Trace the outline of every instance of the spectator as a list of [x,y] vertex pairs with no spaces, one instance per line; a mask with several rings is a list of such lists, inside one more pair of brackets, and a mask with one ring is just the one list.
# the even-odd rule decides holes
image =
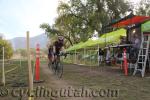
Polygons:
[[110,65],[111,54],[110,53],[110,48],[108,46],[106,56],[106,64]]
[[133,58],[137,58],[138,54],[140,48],[141,42],[137,34],[134,34],[132,44],[133,44],[132,48],[130,52],[130,58],[132,55]]
[[138,50],[139,50],[141,41],[140,40],[137,35],[135,35],[135,39],[133,47]]
[[126,44],[126,38],[124,36],[120,36],[120,44]]
[[103,59],[104,51],[100,48],[99,48],[98,52],[99,56],[98,54],[99,63],[100,65],[103,61]]

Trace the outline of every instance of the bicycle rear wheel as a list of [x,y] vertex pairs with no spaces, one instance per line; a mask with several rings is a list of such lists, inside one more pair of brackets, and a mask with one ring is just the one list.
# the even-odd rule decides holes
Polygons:
[[48,63],[48,68],[51,69],[51,62]]
[[63,64],[62,66],[61,62],[57,62],[56,67],[57,65],[56,70],[56,74],[60,79],[62,77],[63,73]]
[[49,69],[54,73],[55,73],[55,63],[52,64],[50,61],[48,64]]

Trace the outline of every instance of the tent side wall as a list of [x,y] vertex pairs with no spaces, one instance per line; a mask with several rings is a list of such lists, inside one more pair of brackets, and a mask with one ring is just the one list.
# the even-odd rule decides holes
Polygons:
[[142,24],[141,28],[142,32],[150,32],[150,21],[147,22],[143,24]]

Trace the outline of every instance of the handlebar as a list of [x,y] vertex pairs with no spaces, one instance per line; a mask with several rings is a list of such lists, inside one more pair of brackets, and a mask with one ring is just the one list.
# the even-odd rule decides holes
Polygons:
[[73,55],[74,54],[78,54],[80,53],[76,53],[66,52],[67,53],[61,52],[61,53],[57,55],[59,56],[64,56],[66,58],[68,54]]

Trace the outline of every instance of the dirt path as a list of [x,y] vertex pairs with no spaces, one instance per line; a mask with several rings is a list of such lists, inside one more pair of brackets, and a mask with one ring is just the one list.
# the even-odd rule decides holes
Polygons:
[[[72,88],[70,89],[75,89],[75,87],[67,83],[63,78],[61,79],[59,79],[54,75],[53,74],[47,66],[47,64],[43,64],[41,67],[42,78],[47,81],[44,82],[44,84],[39,84],[42,85],[43,85],[49,88],[52,88],[57,90],[58,88],[58,90],[63,89],[67,89]],[[54,100],[92,100],[90,98],[80,97],[62,97],[53,99]],[[69,95],[72,96],[72,94]],[[46,97],[45,100],[47,100]],[[44,100],[43,98],[42,100]]]
[[[96,97],[88,97],[84,98],[78,97],[65,97],[54,99],[55,100],[139,100],[143,99],[145,100],[149,100],[150,96],[149,95],[150,91],[149,80],[148,78],[144,78],[131,76],[124,76],[123,71],[118,68],[120,67],[112,67],[108,66],[102,67],[96,67],[82,66],[71,64],[64,64],[64,71],[62,79],[58,79],[58,78],[54,76],[47,66],[46,64],[42,64],[41,69],[42,74],[41,77],[46,81],[42,84],[41,85],[49,88],[58,89],[72,87],[76,89],[83,87],[85,87],[89,89],[95,89],[93,90],[102,89],[108,90],[109,89],[114,90],[119,89],[119,96],[117,97],[112,98],[110,97],[100,97],[102,96]],[[50,100],[48,99],[41,99],[44,100]]]
[[[119,96],[116,98],[111,98],[105,97],[107,98],[100,97],[92,99],[94,100],[140,100],[144,98],[144,100],[149,100],[150,96],[149,97],[150,89],[149,82],[150,82],[148,78],[142,78],[138,75],[134,76],[130,75],[129,76],[125,76],[122,70],[118,67],[104,66],[98,67],[82,66],[70,64],[66,64],[64,68],[64,79],[68,81],[73,83],[70,83],[78,86],[82,85],[86,86],[90,88],[99,89],[106,89],[104,90],[110,89],[114,90],[118,89],[119,91]],[[145,75],[147,76],[150,74],[148,73]],[[78,82],[77,80],[78,78]]]

